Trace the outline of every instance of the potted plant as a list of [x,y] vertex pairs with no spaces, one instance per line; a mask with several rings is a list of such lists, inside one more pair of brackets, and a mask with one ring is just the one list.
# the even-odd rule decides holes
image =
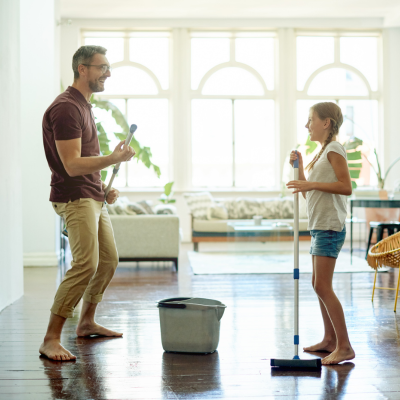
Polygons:
[[[111,116],[115,121],[117,125],[121,128],[121,132],[113,132],[114,136],[120,140],[125,140],[129,131],[129,125],[125,117],[119,109],[119,108],[112,103],[106,100],[96,100],[92,95],[91,102],[96,108],[103,109],[110,112]],[[142,163],[148,168],[152,168],[159,178],[161,174],[160,168],[152,162],[152,154],[149,147],[143,146],[133,136],[131,143],[131,145],[134,149],[136,153],[135,158]],[[112,153],[109,147],[109,141],[108,136],[101,122],[96,122],[101,153],[107,155]],[[102,181],[105,181],[108,171],[107,169],[101,171],[101,177]]]

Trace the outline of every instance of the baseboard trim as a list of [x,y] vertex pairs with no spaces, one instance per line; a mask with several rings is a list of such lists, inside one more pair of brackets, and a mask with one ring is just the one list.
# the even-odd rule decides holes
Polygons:
[[58,259],[56,253],[51,252],[49,253],[24,253],[23,258],[23,263],[24,267],[56,267],[58,264]]

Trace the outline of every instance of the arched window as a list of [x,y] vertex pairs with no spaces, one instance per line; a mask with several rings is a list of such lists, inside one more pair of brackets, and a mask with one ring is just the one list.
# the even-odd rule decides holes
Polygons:
[[275,36],[265,32],[248,33],[226,32],[222,33],[194,32],[191,39],[191,81],[192,169],[192,187],[215,187],[272,188],[276,186],[275,133],[275,100],[276,94],[274,90]]
[[[95,94],[97,98],[110,101],[119,108],[126,118],[129,124],[135,123],[139,126],[135,136],[142,146],[149,147],[152,154],[152,162],[161,168],[161,178],[159,180],[153,170],[146,168],[143,163],[131,162],[124,164],[114,182],[116,187],[160,187],[169,181],[169,103],[170,99],[169,66],[170,40],[169,32],[84,32],[84,44],[99,45],[107,48],[107,57],[113,68],[111,76],[106,82],[104,92]],[[96,122],[101,122],[107,133],[110,140],[110,149],[114,148],[119,141],[112,132],[120,132],[119,127],[111,116],[111,111],[94,108]]]
[[[324,101],[331,101],[336,103],[341,107],[344,118],[344,122],[340,130],[339,141],[343,143],[351,137],[357,137],[363,140],[365,144],[363,150],[367,155],[374,147],[378,147],[379,118],[378,103],[381,96],[378,83],[378,43],[379,39],[378,35],[364,36],[353,36],[336,34],[320,36],[298,34],[296,41],[297,67],[297,140],[299,144],[305,144],[309,132],[304,127],[307,122],[309,109],[313,104]],[[375,178],[371,171],[368,163],[364,162],[360,177],[356,181],[358,185],[368,185],[375,184]]]

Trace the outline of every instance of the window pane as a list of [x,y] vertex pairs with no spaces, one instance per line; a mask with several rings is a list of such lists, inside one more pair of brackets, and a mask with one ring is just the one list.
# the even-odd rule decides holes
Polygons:
[[229,67],[217,71],[207,80],[202,90],[202,94],[215,95],[264,95],[264,90],[259,80],[251,73],[241,68]]
[[[358,137],[364,141],[363,145],[360,149],[364,155],[368,157],[370,161],[374,163],[375,159],[373,149],[376,145],[378,141],[378,101],[374,100],[340,100],[339,104],[342,110],[344,117],[344,122],[340,130],[341,143],[347,140],[352,136]],[[372,186],[377,184],[377,180],[376,175],[368,162],[363,158],[361,162],[363,163],[359,179],[355,180],[358,186]]]
[[255,69],[263,78],[269,90],[274,90],[274,47],[275,39],[271,38],[241,38],[235,40],[236,52],[236,61],[247,64]]
[[297,39],[297,90],[303,90],[306,82],[310,75],[319,68],[323,66],[334,62],[334,37],[303,37],[299,36]]
[[169,156],[168,152],[169,146],[169,120],[168,116],[169,112],[167,99],[128,99],[128,118],[129,124],[136,124],[138,127],[135,136],[143,148],[143,146],[149,147],[152,154],[152,162],[161,168],[161,178],[159,179],[152,168],[150,169],[135,160],[128,163],[128,187],[148,187],[155,186],[159,187],[165,185],[169,180],[168,165],[169,167]]
[[341,62],[351,65],[358,69],[367,79],[373,91],[377,90],[378,86],[378,38],[374,37],[342,37],[340,40],[340,54]]
[[169,85],[169,38],[130,38],[130,60],[143,65],[150,69],[157,77],[163,89],[168,89]]
[[230,40],[226,38],[193,38],[191,41],[191,86],[193,90],[197,89],[200,82],[203,77],[210,69],[219,64],[230,61]]
[[274,100],[235,100],[234,104],[235,138],[235,186],[240,187],[267,187],[271,188],[275,186],[275,159]]
[[114,69],[112,72],[111,77],[106,80],[104,94],[109,95],[124,95],[147,94],[157,94],[158,90],[152,78],[145,72],[135,67],[124,66]]
[[354,95],[368,95],[368,91],[366,86],[359,76],[352,72],[341,68],[331,68],[333,69],[326,70],[318,74],[311,83],[308,90],[308,95],[327,95],[331,96]]
[[367,144],[372,147],[378,142],[378,100],[339,100],[339,106],[341,107],[344,118],[344,122],[341,129],[341,133],[343,140],[347,140],[350,136],[355,136],[363,140]]
[[85,45],[91,45],[102,46],[106,48],[107,50],[106,56],[111,65],[112,64],[118,62],[123,61],[124,57],[124,38],[85,38]]
[[192,185],[196,187],[232,187],[232,100],[210,100],[192,100]]

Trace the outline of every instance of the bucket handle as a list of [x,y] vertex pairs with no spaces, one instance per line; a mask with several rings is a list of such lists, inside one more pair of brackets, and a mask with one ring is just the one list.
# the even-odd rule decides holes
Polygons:
[[185,304],[177,303],[167,303],[169,302],[164,303],[160,302],[162,303],[158,303],[158,308],[177,308],[182,309],[186,308],[186,306]]
[[179,297],[175,298],[170,298],[163,302],[163,301],[158,302],[157,308],[178,308],[182,309],[186,308],[186,305],[181,303],[171,303],[177,301],[189,300],[191,298],[189,297]]

